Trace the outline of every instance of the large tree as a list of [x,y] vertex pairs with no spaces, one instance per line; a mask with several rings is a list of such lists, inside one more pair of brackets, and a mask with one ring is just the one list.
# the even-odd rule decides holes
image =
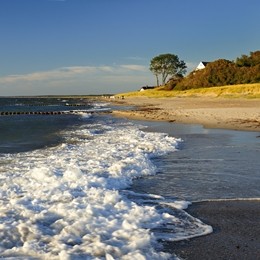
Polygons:
[[150,69],[152,72],[156,77],[157,81],[157,85],[159,85],[159,75],[161,75],[162,81],[162,85],[165,85],[166,81],[169,76],[172,78],[183,76],[186,72],[187,67],[184,61],[180,60],[179,59],[177,55],[171,54],[162,54],[153,58],[150,63]]

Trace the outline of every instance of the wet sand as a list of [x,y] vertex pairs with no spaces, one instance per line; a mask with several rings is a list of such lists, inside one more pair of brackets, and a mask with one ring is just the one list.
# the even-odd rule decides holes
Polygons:
[[113,112],[115,116],[125,117],[130,119],[153,120],[157,120],[182,123],[200,124],[209,128],[221,128],[254,131],[260,131],[260,99],[222,98],[199,97],[171,98],[158,98],[137,97],[133,98],[125,98],[124,100],[116,101],[120,104],[136,106],[133,109],[125,111],[118,110]]
[[253,260],[260,259],[260,217],[260,201],[254,201],[247,200],[243,201],[229,201],[201,202],[195,203],[188,208],[188,213],[213,227],[213,233],[208,235],[195,238],[188,240],[177,242],[170,242],[164,243],[164,248],[169,252],[174,253],[182,259],[196,260],[201,259],[213,260],[217,259],[242,260]]
[[[199,237],[188,240],[176,242],[163,242],[165,251],[175,254],[182,259],[194,260],[201,259],[209,259],[251,260],[260,259],[260,199],[251,200],[247,199],[245,200],[233,200],[219,201],[195,202],[188,208],[187,212],[213,227],[213,233],[209,235]],[[152,98],[138,97],[136,98],[128,98],[115,102],[120,105],[128,105],[134,107],[129,110],[118,110],[113,112],[114,115],[130,119],[163,121],[180,123],[195,124],[200,124],[208,128],[217,128],[252,131],[260,132],[260,99],[241,99],[205,98],[200,97],[192,98]]]

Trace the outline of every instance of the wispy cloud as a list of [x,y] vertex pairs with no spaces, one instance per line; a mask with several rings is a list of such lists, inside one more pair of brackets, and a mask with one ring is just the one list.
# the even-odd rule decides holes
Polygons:
[[93,67],[89,66],[75,66],[73,67],[63,67],[52,70],[46,71],[40,71],[26,74],[10,75],[4,77],[0,77],[0,83],[11,83],[19,81],[40,81],[56,79],[63,78],[67,78],[74,77],[78,75],[85,74],[87,75],[99,72],[108,72],[112,71],[112,68],[108,66]]
[[126,69],[136,71],[147,71],[147,67],[146,66],[131,64],[127,65],[122,65],[119,67]]
[[144,66],[132,64],[127,65],[111,66],[81,66],[63,67],[52,70],[46,71],[41,71],[25,74],[15,75],[11,75],[0,77],[0,83],[5,84],[12,83],[20,81],[42,81],[68,78],[72,78],[80,76],[89,76],[98,74],[103,76],[111,74],[111,75],[115,74],[119,74],[121,73],[126,74],[134,71],[137,72],[146,72],[147,68]]
[[146,60],[146,58],[137,56],[129,56],[131,57],[127,57],[124,59],[137,61],[142,61]]
[[124,64],[120,65],[113,65],[109,66],[105,65],[101,66],[74,66],[62,67],[51,70],[31,72],[33,73],[9,75],[0,77],[0,96],[5,95],[30,95],[63,94],[89,94],[114,93],[130,91],[137,89],[141,86],[153,84],[154,78],[148,68],[144,66],[136,64]]

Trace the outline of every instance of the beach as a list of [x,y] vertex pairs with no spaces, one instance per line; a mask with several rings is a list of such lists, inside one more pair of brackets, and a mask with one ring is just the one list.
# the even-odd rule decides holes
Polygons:
[[260,131],[260,99],[228,98],[193,97],[158,98],[138,97],[126,98],[117,102],[126,105],[134,106],[134,108],[126,111],[117,110],[113,112],[115,115],[133,119],[150,120],[157,120],[181,123],[185,123],[200,124],[208,128],[218,128],[253,131]]
[[[187,212],[193,216],[198,218],[205,223],[211,225],[213,229],[213,233],[208,235],[177,242],[167,242],[163,243],[164,247],[166,251],[175,254],[182,259],[260,259],[259,235],[260,223],[259,219],[260,211],[260,204],[258,196],[251,198],[246,192],[237,198],[226,194],[220,194],[220,199],[214,198],[204,201],[193,201]],[[255,132],[255,140],[258,140],[260,128],[260,99],[236,99],[214,98],[155,98],[137,97],[135,98],[127,98],[116,102],[120,104],[131,106],[129,110],[117,110],[112,112],[117,116],[140,120],[155,120],[175,123],[194,124],[201,124],[206,128],[239,130]],[[237,154],[241,153],[237,159],[237,164],[240,160],[247,160],[248,154],[244,154],[238,147]],[[239,190],[251,189],[241,180]],[[159,130],[174,134],[165,125]],[[257,166],[256,157],[253,160],[256,166],[252,166],[252,170]],[[238,136],[242,131],[237,131],[238,135],[237,137],[243,139],[243,136]],[[246,175],[250,170],[250,166],[245,172]],[[256,146],[256,152],[259,152],[259,146]],[[228,182],[233,183],[231,178]],[[236,133],[236,131],[231,131],[231,133]],[[228,190],[233,189],[230,186]]]
[[[75,98],[2,98],[0,102],[1,111],[6,112],[0,117],[1,125],[0,169],[2,182],[0,206],[1,210],[0,256],[6,258],[69,259],[99,259],[103,258],[126,259],[170,259],[176,255],[182,259],[257,259],[259,252],[258,246],[260,182],[259,173],[259,131],[249,131],[237,131],[225,129],[205,128],[198,124],[193,124],[192,114],[196,109],[190,108],[190,121],[178,123],[177,119],[157,116],[156,114],[164,111],[159,107],[167,104],[169,113],[173,113],[171,99],[165,101],[149,99],[129,100],[125,99],[112,102]],[[191,99],[182,99],[183,105],[191,106]],[[134,118],[124,119],[128,114],[136,114]],[[144,116],[145,110],[151,118]],[[213,108],[208,102],[208,110]],[[47,113],[28,113],[37,111]],[[54,111],[63,111],[60,115]]]

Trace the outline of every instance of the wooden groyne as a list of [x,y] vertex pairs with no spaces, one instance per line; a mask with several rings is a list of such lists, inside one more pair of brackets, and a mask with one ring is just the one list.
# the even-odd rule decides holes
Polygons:
[[[88,104],[57,104],[59,105],[55,104],[23,104],[22,107],[41,107],[56,106],[60,106],[64,107],[62,106],[69,107],[85,107],[90,105]],[[16,106],[16,104],[9,104],[9,106],[11,105]]]
[[77,114],[81,112],[79,111],[2,111],[1,113],[0,111],[0,116],[7,116],[24,115],[55,115],[72,114]]

